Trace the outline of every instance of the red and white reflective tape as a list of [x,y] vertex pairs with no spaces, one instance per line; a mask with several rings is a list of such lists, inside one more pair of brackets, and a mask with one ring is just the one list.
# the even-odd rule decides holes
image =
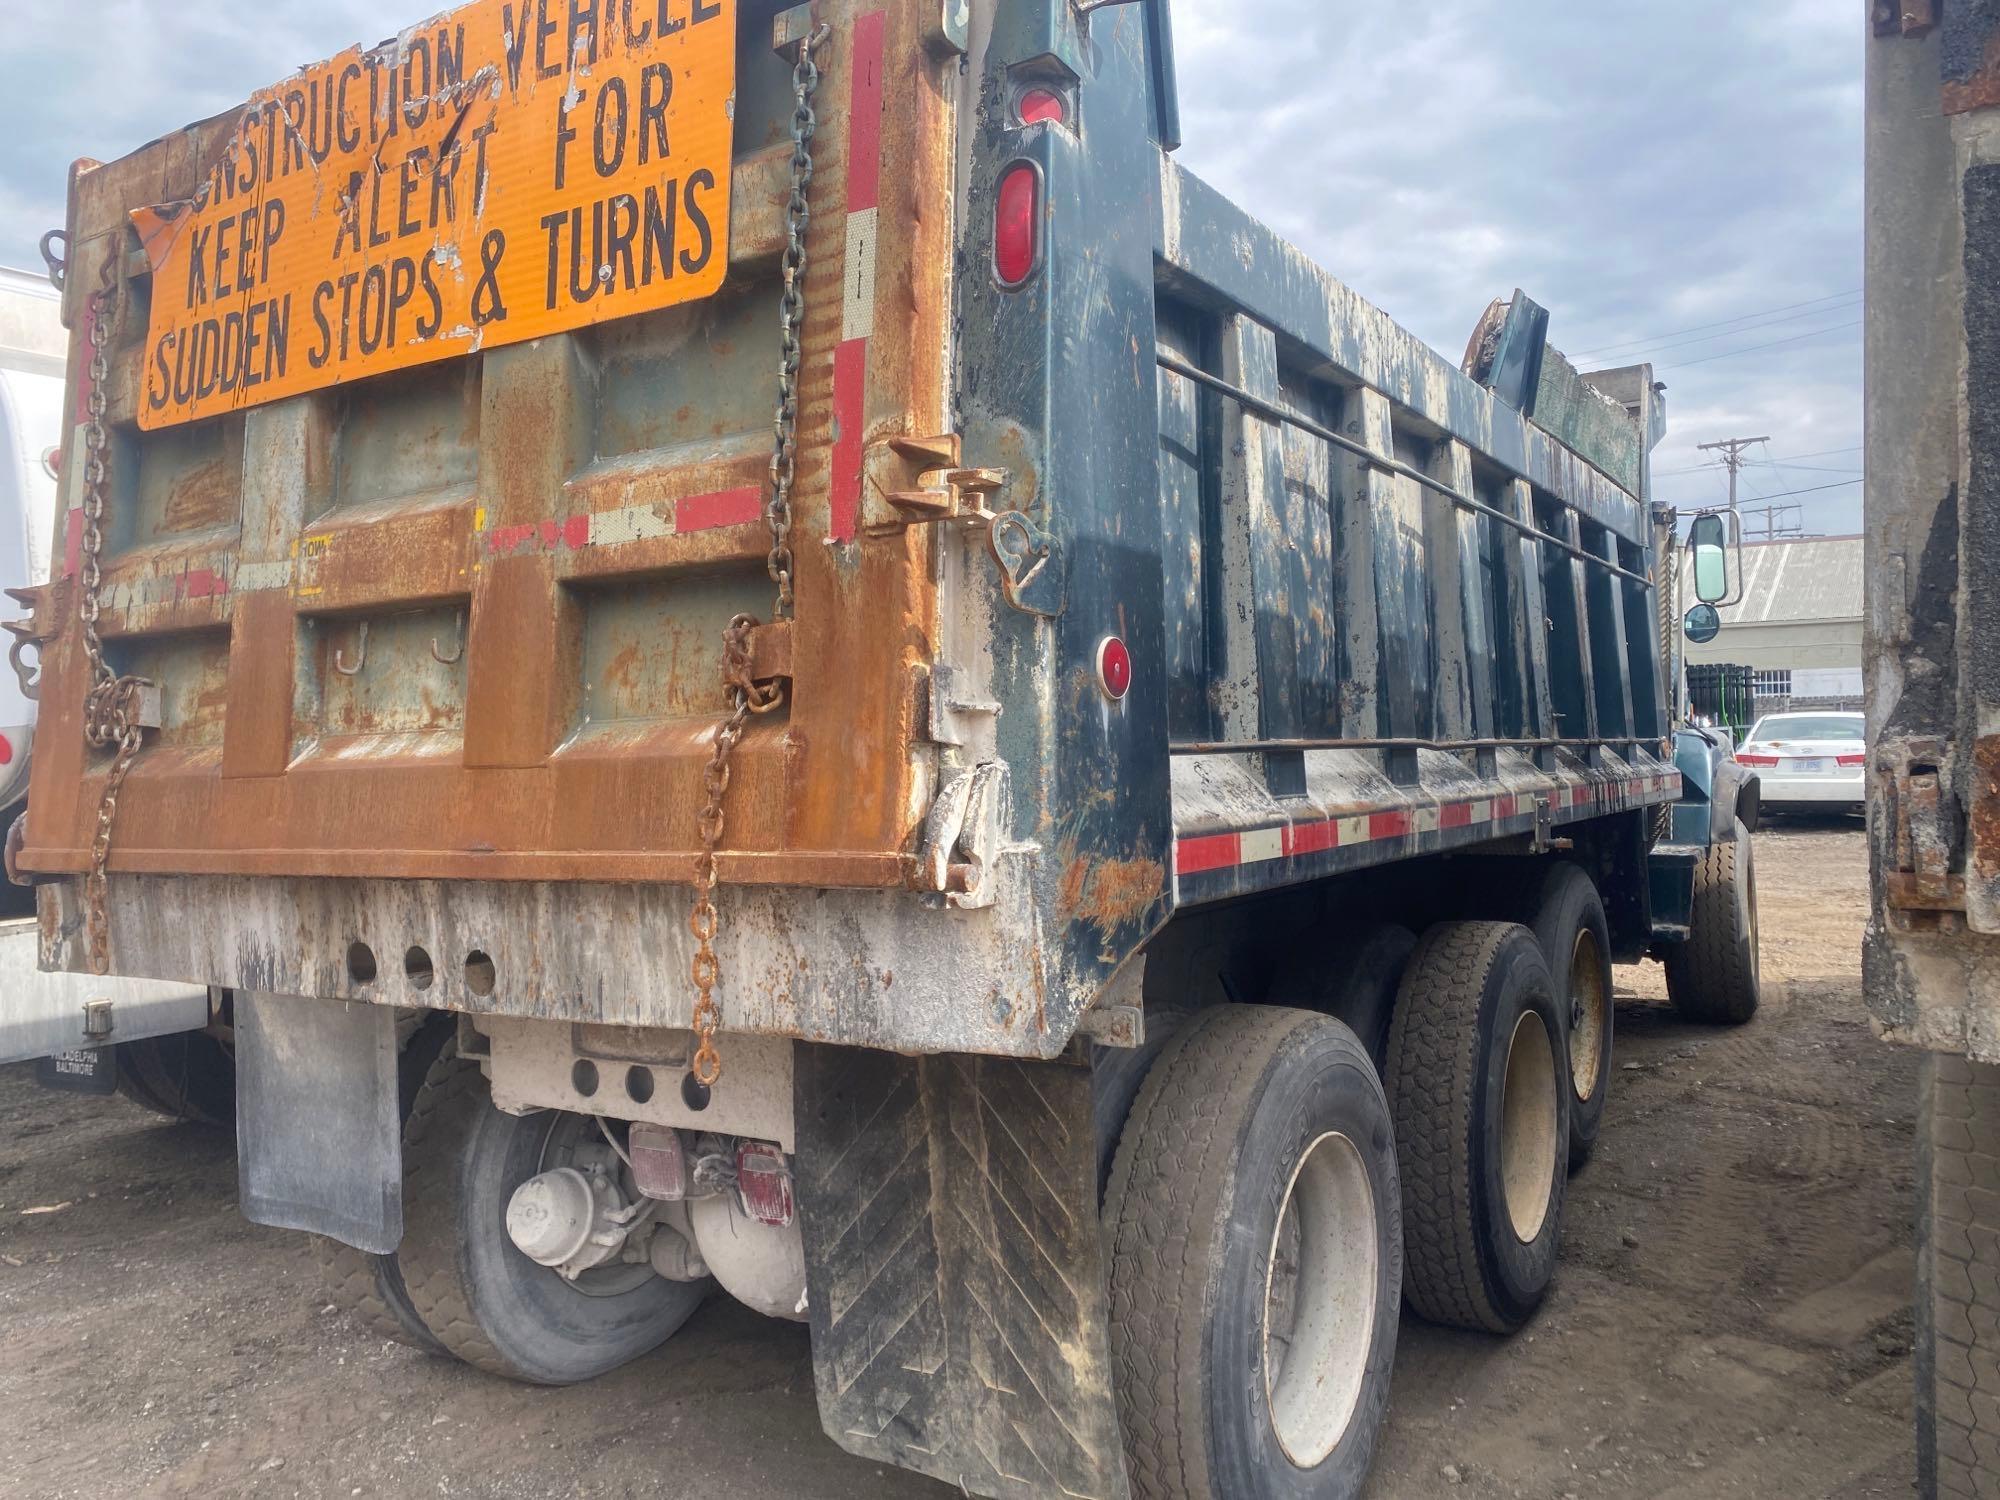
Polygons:
[[[1535,812],[1536,795],[1512,793],[1489,797],[1379,810],[1257,829],[1179,836],[1176,840],[1176,873],[1182,876],[1279,860],[1383,841],[1500,824]],[[1584,808],[1600,803],[1609,805],[1678,788],[1678,773],[1624,778],[1615,782],[1563,785],[1546,794],[1552,811]]]
[[847,218],[843,281],[841,342],[836,347],[833,382],[833,439],[830,458],[829,540],[851,542],[857,533],[861,498],[868,349],[874,323],[886,13],[878,10],[857,18],[852,31],[852,74],[847,161]]
[[617,545],[757,522],[762,517],[764,489],[754,485],[730,490],[684,497],[675,502],[635,505],[603,511],[481,529],[480,548],[489,556],[507,556],[522,552],[580,550],[587,547]]

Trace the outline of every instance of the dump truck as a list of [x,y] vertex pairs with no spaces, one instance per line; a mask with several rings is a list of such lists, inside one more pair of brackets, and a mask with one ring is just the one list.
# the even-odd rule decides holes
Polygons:
[[[1585,376],[1547,344],[1548,314],[1520,293],[1489,308],[1461,364],[1437,354],[1181,166],[1169,6],[1096,0],[477,0],[259,90],[243,107],[72,175],[62,272],[71,339],[63,569],[19,625],[43,672],[31,799],[13,866],[36,887],[44,964],[218,986],[230,999],[243,1212],[320,1237],[334,1297],[386,1334],[527,1383],[580,1382],[661,1346],[714,1288],[808,1328],[823,1425],[840,1447],[993,1496],[1347,1496],[1363,1481],[1386,1406],[1400,1311],[1503,1334],[1532,1317],[1554,1274],[1568,1176],[1598,1136],[1613,1072],[1610,964],[1659,957],[1688,1016],[1741,1023],[1758,1004],[1754,878],[1727,746],[1676,724],[1681,542],[1647,482],[1665,400],[1646,366]],[[1689,532],[1696,595],[1727,595],[1728,549]]]
[[1890,1043],[1918,1049],[1915,1363],[1920,1491],[1928,1497],[2000,1494],[2000,1470],[2000,498],[2000,139],[2000,76],[1994,69],[2000,24],[1991,7],[1904,2],[1874,7],[1867,60],[1866,213],[1865,653],[1871,910],[1863,948],[1866,1000],[1875,1026]]

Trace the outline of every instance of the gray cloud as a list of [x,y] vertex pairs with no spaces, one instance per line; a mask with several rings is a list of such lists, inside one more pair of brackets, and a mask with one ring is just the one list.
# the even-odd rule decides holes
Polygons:
[[[1427,6],[1365,6],[1354,0],[1175,0],[1188,164],[1454,359],[1486,301],[1519,285],[1553,311],[1552,339],[1566,351],[1609,350],[1582,363],[1621,363],[1668,342],[1673,332],[1860,287],[1861,25],[1855,6],[1830,0],[1551,3],[1547,0],[1450,0]],[[0,261],[32,266],[40,232],[61,222],[66,166],[76,156],[115,156],[188,121],[219,112],[303,63],[387,34],[428,8],[375,0],[272,0],[252,8],[164,5],[152,0],[70,0],[66,5],[11,6],[0,77]],[[1681,343],[1654,356],[1669,387],[1672,433],[1657,458],[1663,497],[1691,503],[1720,497],[1714,474],[1671,474],[1701,464],[1695,443],[1742,433],[1771,433],[1770,458],[1807,455],[1808,469],[1752,468],[1745,495],[1839,482],[1860,441],[1860,340],[1854,328],[1735,358],[1705,357],[1858,319],[1850,299],[1819,314]],[[1845,530],[1858,517],[1858,489],[1852,487],[1802,496],[1808,525]]]
[[[1709,357],[1858,320],[1855,297],[1812,316],[1675,339],[1668,334],[1861,287],[1861,20],[1855,6],[1815,0],[1745,7],[1722,0],[1564,5],[1514,0],[1458,0],[1430,7],[1329,4],[1324,0],[1182,0],[1176,7],[1185,131],[1182,159],[1424,339],[1455,359],[1486,302],[1519,286],[1552,310],[1551,340],[1591,367],[1653,357],[1669,389],[1670,435],[1655,459],[1662,474],[1701,465],[1697,442],[1768,432],[1772,459],[1807,454],[1814,468],[1858,468],[1860,435],[1860,334],[1852,328],[1735,358]],[[1800,496],[1807,525],[1845,530],[1858,520],[1858,487]],[[1760,467],[1745,472],[1744,495],[1769,494],[1852,476]],[[1724,493],[1716,473],[1674,474],[1659,481],[1663,499],[1711,503]]]

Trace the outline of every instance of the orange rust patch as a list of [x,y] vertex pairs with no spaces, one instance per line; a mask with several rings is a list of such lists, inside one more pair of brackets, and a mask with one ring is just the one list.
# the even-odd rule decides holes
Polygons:
[[1074,913],[1081,903],[1090,873],[1090,867],[1084,856],[1078,855],[1071,858],[1065,869],[1059,898],[1062,909]]
[[162,521],[165,530],[178,533],[224,524],[236,518],[239,510],[238,485],[241,461],[233,465],[220,456],[197,465],[174,478],[165,500]]
[[1972,757],[1974,776],[1968,823],[1969,861],[1974,878],[1986,886],[2000,880],[2000,735],[1984,735],[1975,740]]
[[1093,864],[1080,857],[1072,861],[1065,872],[1062,890],[1062,908],[1108,932],[1139,920],[1161,895],[1166,885],[1165,869],[1158,860],[1107,860]]

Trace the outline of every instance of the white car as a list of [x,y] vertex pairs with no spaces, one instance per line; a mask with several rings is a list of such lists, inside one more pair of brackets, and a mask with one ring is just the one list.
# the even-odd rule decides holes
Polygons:
[[1862,811],[1865,800],[1866,741],[1864,716],[1861,712],[1803,711],[1769,714],[1758,720],[1734,757],[1738,763],[1758,773],[1763,809],[1778,811],[1795,810]]

